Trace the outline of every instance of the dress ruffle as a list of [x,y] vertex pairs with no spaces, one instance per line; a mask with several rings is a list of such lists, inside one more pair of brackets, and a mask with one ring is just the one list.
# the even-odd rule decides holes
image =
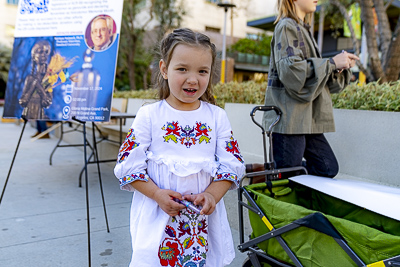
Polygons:
[[156,155],[150,151],[146,151],[147,159],[159,165],[163,164],[166,165],[169,171],[177,176],[184,177],[203,171],[213,177],[215,176],[218,169],[219,164],[214,159],[208,158],[196,158],[196,160],[191,159],[189,160],[171,157],[166,158],[160,155]]

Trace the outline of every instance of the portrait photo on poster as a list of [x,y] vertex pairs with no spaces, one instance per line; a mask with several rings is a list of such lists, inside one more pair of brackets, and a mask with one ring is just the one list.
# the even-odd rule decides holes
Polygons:
[[116,24],[114,20],[111,16],[105,14],[101,14],[94,17],[88,24],[86,28],[85,35],[85,41],[88,47],[92,50],[98,52],[105,51],[114,43],[117,30],[116,28]]

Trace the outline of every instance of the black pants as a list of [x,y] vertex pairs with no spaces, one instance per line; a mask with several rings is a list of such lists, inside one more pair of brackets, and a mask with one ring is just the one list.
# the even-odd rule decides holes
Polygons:
[[337,175],[339,168],[337,160],[328,142],[323,134],[315,134],[293,135],[274,133],[272,134],[273,140],[273,154],[276,168],[294,167],[303,165],[307,170],[309,174],[314,175],[332,178]]

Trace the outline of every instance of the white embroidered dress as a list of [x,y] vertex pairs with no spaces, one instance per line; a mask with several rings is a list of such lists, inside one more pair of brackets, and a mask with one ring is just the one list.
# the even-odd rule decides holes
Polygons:
[[[164,100],[140,108],[124,143],[121,147],[114,173],[120,181],[121,189],[125,190],[134,191],[129,183],[136,180],[146,181],[151,178],[160,188],[173,190],[183,194],[195,194],[203,192],[213,180],[228,180],[233,182],[231,189],[235,189],[244,173],[244,165],[235,139],[233,138],[230,123],[224,110],[203,101],[197,110],[189,111],[180,111],[173,108]],[[162,210],[155,201],[135,190],[132,201],[130,219],[130,227],[133,251],[130,267],[137,266],[143,267],[172,266],[190,267],[197,266],[218,267],[228,265],[235,256],[232,237],[223,200],[218,203],[214,212],[210,216],[196,214],[188,209],[182,210],[179,216],[171,217]]]

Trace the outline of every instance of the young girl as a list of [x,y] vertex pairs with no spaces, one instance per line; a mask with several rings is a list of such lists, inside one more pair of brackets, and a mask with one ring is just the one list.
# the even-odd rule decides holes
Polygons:
[[[339,172],[338,164],[335,156],[323,133],[335,131],[331,98],[331,93],[337,93],[344,89],[349,83],[352,75],[349,69],[355,65],[355,61],[360,59],[356,56],[345,51],[329,59],[321,58],[317,45],[310,31],[310,26],[305,22],[309,21],[309,16],[316,10],[317,0],[277,0],[278,11],[277,22],[271,43],[271,57],[268,84],[265,100],[265,105],[271,105],[278,106],[283,112],[280,122],[275,126],[273,136],[273,153],[277,168],[299,166],[304,165],[310,174],[328,177],[333,177]],[[268,111],[264,116],[264,121],[269,124],[276,118]]]
[[[222,198],[228,189],[235,189],[244,173],[244,165],[236,141],[233,137],[230,124],[224,110],[212,104],[214,100],[212,93],[212,77],[214,73],[216,52],[215,47],[207,36],[187,29],[177,29],[163,39],[160,48],[161,52],[160,69],[158,80],[161,101],[143,107],[139,110],[126,139],[120,150],[116,167],[114,172],[124,190],[135,191],[131,205],[130,226],[133,252],[130,266],[150,267],[163,266],[203,266],[216,267],[228,265],[234,257],[234,248],[225,208]],[[195,212],[174,200],[187,200],[199,206],[200,212]]]

